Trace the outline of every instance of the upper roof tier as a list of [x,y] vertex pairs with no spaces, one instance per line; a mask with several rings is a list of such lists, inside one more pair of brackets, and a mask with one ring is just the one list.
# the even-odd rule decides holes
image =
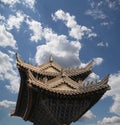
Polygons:
[[97,92],[97,91],[105,89],[105,91],[109,90],[110,88],[110,86],[106,83],[108,83],[109,75],[104,78],[104,79],[99,82],[95,84],[91,84],[86,86],[82,86],[68,77],[69,76],[63,75],[62,74],[51,80],[49,80],[45,82],[40,81],[36,79],[30,71],[28,71],[28,86],[34,86],[39,88],[50,92],[53,93],[65,95],[75,95],[88,93]]
[[21,58],[17,55],[19,54],[16,54],[17,62],[17,64],[18,68],[22,68],[27,69],[34,72],[38,74],[49,76],[56,76],[60,74],[61,72],[61,71],[65,73],[68,76],[74,79],[77,79],[74,77],[81,77],[81,80],[84,80],[92,71],[93,61],[90,62],[86,67],[82,68],[73,68],[67,69],[69,68],[64,68],[56,63],[54,61],[52,56],[50,56],[49,61],[39,66],[34,66],[30,64],[28,64],[21,60]]

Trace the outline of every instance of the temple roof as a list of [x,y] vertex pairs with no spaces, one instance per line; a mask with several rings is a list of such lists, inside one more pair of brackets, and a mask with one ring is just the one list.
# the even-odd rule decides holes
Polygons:
[[92,68],[93,62],[92,60],[86,67],[82,68],[69,68],[71,69],[61,67],[61,66],[54,62],[53,58],[51,55],[49,61],[39,66],[34,66],[30,64],[28,64],[21,60],[21,58],[17,55],[16,54],[17,62],[17,66],[23,68],[30,70],[39,74],[41,74],[51,76],[56,76],[62,71],[60,70],[64,70],[65,73],[69,76],[74,76],[72,77],[79,75],[86,75],[84,76],[85,78],[92,72]]
[[94,62],[90,62],[85,68],[69,69],[64,68],[59,65],[55,63],[52,56],[50,56],[49,61],[39,66],[34,66],[30,64],[28,64],[22,61],[18,55],[16,55],[17,61],[17,66],[20,74],[21,80],[18,98],[15,111],[10,115],[13,115],[18,116],[23,118],[24,120],[28,120],[34,123],[34,125],[41,125],[39,124],[48,125],[61,125],[65,124],[66,125],[70,125],[70,123],[75,121],[77,120],[96,103],[110,87],[107,83],[108,83],[109,75],[107,76],[102,80],[93,84],[90,83],[87,85],[84,84],[84,80],[92,71],[92,63]]
[[[47,81],[46,82],[46,83],[40,81],[35,78],[29,70],[28,74],[29,76],[28,84],[35,86],[36,86],[41,89],[54,93],[65,95],[70,95],[83,94],[93,92],[97,91],[96,92],[100,90],[105,89],[106,91],[110,89],[110,87],[107,83],[109,78],[109,76],[106,76],[104,79],[99,82],[95,84],[91,84],[87,86],[83,86],[83,87],[79,84],[71,79],[67,76],[62,76],[62,75],[55,78],[51,80]],[[60,87],[61,83],[63,85],[66,85],[66,88],[65,86],[62,86],[62,88]],[[65,89],[63,88],[65,87]]]
[[[81,80],[83,81],[79,80],[80,74],[84,74],[88,72],[87,76],[91,71],[92,70],[92,66],[93,62],[91,61],[85,68],[69,69],[64,68],[54,62],[53,58],[51,55],[49,61],[37,67],[30,64],[28,64],[22,61],[18,55],[16,55],[17,59],[17,64],[19,71],[21,68],[26,70],[24,75],[27,73],[28,84],[33,86],[37,86],[37,87],[45,90],[48,91],[55,93],[64,94],[62,95],[67,95],[82,94],[91,92],[96,91],[100,89],[104,89],[105,88],[106,90],[110,89],[108,84],[107,84],[109,76],[105,77],[102,81],[92,85],[92,84],[88,86],[84,86],[83,80]],[[34,72],[40,75],[39,76],[43,75],[44,76],[44,80],[42,80],[42,81],[36,78],[33,74],[33,72]],[[49,79],[45,76],[55,76],[51,79]],[[78,81],[71,78],[72,76],[76,76],[77,77],[74,77],[78,79]],[[22,75],[21,77],[23,77]],[[78,82],[80,81],[80,83]]]
[[69,69],[65,69],[65,71],[69,76],[73,76],[87,72],[91,72],[90,73],[92,72],[93,61],[92,61],[89,63],[88,64],[86,67],[82,68],[78,68],[74,69],[74,68]]

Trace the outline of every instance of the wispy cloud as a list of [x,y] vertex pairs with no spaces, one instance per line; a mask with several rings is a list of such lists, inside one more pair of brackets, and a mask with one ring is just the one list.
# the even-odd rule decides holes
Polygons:
[[0,109],[3,108],[7,108],[14,107],[16,104],[17,103],[13,101],[3,100],[4,101],[0,101]]
[[119,9],[120,5],[120,0],[105,0],[106,3],[110,9],[114,9],[115,10]]
[[107,22],[103,22],[99,24],[102,26],[107,26],[109,29],[109,25],[110,26],[114,23],[111,21]]
[[103,58],[99,57],[93,59],[94,63],[94,65],[98,65],[102,64],[103,60]]
[[[88,9],[85,13],[85,14],[90,16],[94,18],[94,19],[98,19],[105,20],[107,17],[108,19],[108,17],[105,12],[104,13],[103,7],[105,7],[112,10],[118,10],[120,7],[120,0],[109,0],[101,1],[103,0],[98,1],[94,0],[89,0],[90,8],[91,9]],[[105,26],[109,24],[107,22],[103,22],[103,23],[100,24],[103,25]]]
[[85,12],[85,14],[91,16],[95,19],[106,19],[107,17],[103,11],[97,8],[93,9],[90,9]]
[[97,45],[97,46],[102,47],[108,47],[109,46],[108,42],[99,42]]

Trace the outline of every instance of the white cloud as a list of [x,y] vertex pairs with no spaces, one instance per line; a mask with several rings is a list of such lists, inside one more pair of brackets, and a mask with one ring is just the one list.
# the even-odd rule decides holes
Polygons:
[[6,30],[4,25],[0,25],[0,46],[5,47],[9,46],[13,48],[13,49],[17,49],[16,44],[16,40],[15,40],[13,35],[9,32]]
[[84,121],[82,122],[89,120],[96,118],[96,117],[90,110],[86,112],[79,120],[80,122]]
[[116,116],[112,116],[114,117],[104,117],[102,121],[98,121],[97,125],[120,125],[120,117]]
[[[41,64],[42,63],[48,59],[48,55],[53,54],[54,57],[61,65],[69,67],[70,66],[80,66],[81,60],[80,62],[79,56],[79,52],[81,48],[81,44],[78,40],[72,41],[71,41],[68,39],[70,38],[65,35],[59,35],[53,31],[49,28],[44,28],[41,23],[28,17],[26,21],[25,21],[28,25],[30,30],[32,31],[30,39],[32,41],[37,42],[41,40],[45,41],[46,42],[42,45],[37,46],[37,52],[36,50],[35,60],[37,64]],[[96,34],[92,32],[93,31],[85,26],[78,25],[76,21],[75,22],[75,17],[70,15],[69,13],[65,13],[65,12],[61,10],[57,10],[53,16],[52,14],[53,19],[56,20],[60,19],[60,20],[64,21],[64,22],[69,29],[70,27],[70,33],[72,37],[72,34],[74,38],[77,39],[81,40],[83,37],[87,35],[88,38],[95,37],[96,35]],[[64,61],[64,62],[62,61],[63,59]],[[64,63],[67,62],[66,64]]]
[[101,25],[104,26],[109,26],[111,24],[108,22],[102,22]]
[[[79,54],[80,48],[81,50],[81,46],[80,42],[76,41],[68,41],[66,36],[64,35],[58,35],[51,30],[53,29],[45,28],[44,27],[44,31],[43,34],[45,35],[43,35],[46,42],[46,44],[38,46],[37,49],[37,50],[36,54],[35,59],[38,64],[40,64],[47,60],[49,55],[52,53],[54,58],[58,61],[57,62],[64,66],[69,66],[80,65]],[[61,61],[64,60],[64,62]]]
[[37,42],[42,39],[42,27],[41,23],[32,19],[30,20],[31,19],[27,19],[26,22],[28,24],[29,28],[32,32],[30,40],[33,41]]
[[22,4],[29,8],[34,9],[35,4],[36,0],[1,0],[1,2],[3,2],[5,4],[10,6],[11,7],[12,7],[17,4],[17,3]]
[[106,93],[104,97],[104,98],[108,96],[111,96],[114,102],[110,109],[110,112],[114,113],[120,116],[120,89],[119,85],[120,79],[120,72],[118,72],[118,73],[110,75],[109,82],[107,83],[111,86],[111,90]]
[[109,46],[108,42],[100,42],[96,45],[98,46],[103,47],[108,47]]
[[16,104],[16,102],[5,100],[1,101],[0,102],[0,108],[5,108],[14,107]]
[[120,0],[105,0],[105,1],[110,9],[115,9],[113,10],[119,9],[120,5]]
[[104,45],[104,43],[102,42],[98,43],[97,46],[99,46],[103,47]]
[[30,8],[33,9],[34,9],[35,3],[37,1],[33,0],[23,0],[22,2],[25,6]]
[[3,2],[5,4],[12,6],[19,2],[19,0],[1,0],[1,2]]
[[120,95],[116,95],[113,100],[114,100],[114,102],[111,108],[110,107],[110,112],[118,114],[120,117]]
[[84,80],[84,84],[87,85],[88,84],[95,83],[100,80],[100,76],[96,74],[93,72]]
[[18,12],[17,11],[16,16],[12,15],[10,15],[7,21],[7,29],[10,30],[14,28],[16,28],[18,31],[20,28],[21,24],[24,20],[25,16],[22,12]]
[[8,84],[6,86],[7,90],[8,89],[13,93],[17,93],[19,88],[19,81],[18,74],[15,68],[16,67],[15,62],[11,57],[4,53],[0,51],[0,80],[8,80]]
[[0,14],[0,21],[4,21],[5,19],[5,17]]
[[103,58],[99,57],[93,59],[94,61],[94,65],[98,65],[102,64],[103,60]]
[[90,9],[85,12],[85,14],[91,16],[95,19],[103,19],[107,18],[107,17],[103,11],[96,8],[92,9],[90,11]]
[[58,21],[56,20],[60,20],[64,21],[65,25],[70,29],[69,34],[70,36],[78,40],[80,40],[84,37],[82,36],[87,36],[89,38],[98,36],[96,35],[98,34],[91,32],[93,31],[85,26],[78,25],[75,19],[75,16],[71,16],[69,13],[65,13],[63,10],[59,10],[55,12],[54,15],[52,15],[53,20]]

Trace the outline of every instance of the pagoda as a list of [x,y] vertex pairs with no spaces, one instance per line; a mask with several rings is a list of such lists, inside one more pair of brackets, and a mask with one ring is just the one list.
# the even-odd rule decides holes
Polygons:
[[16,54],[17,62],[17,67],[19,71],[21,79],[19,93],[15,110],[13,111],[11,115],[14,116],[22,117],[25,121],[28,121],[33,122],[34,125],[69,125],[73,122],[75,122],[83,116],[91,107],[97,103],[99,99],[103,96],[106,91],[110,89],[110,86],[106,83],[108,83],[109,76],[106,76],[103,80],[99,81],[94,84],[90,82],[88,83],[90,84],[85,84],[84,81],[92,71],[93,64],[92,60],[86,67],[82,68],[64,68],[56,63],[55,62],[51,55],[49,61],[39,66],[34,66],[30,64],[28,64],[21,60],[21,58],[17,55]]

